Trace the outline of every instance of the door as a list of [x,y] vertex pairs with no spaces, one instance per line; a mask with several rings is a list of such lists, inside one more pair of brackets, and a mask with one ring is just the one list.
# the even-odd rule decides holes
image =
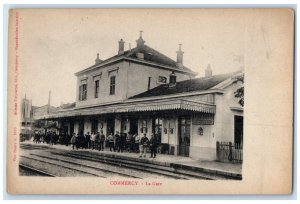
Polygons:
[[91,130],[91,132],[96,134],[98,131],[98,120],[96,119],[92,119]]
[[189,156],[190,146],[190,134],[191,122],[190,117],[181,117],[183,118],[179,118],[179,128],[178,135],[179,151],[179,155],[184,156]]
[[239,149],[241,148],[242,150],[243,144],[243,116],[234,116],[234,138],[235,148],[239,148]]
[[79,122],[79,132],[78,132],[80,136],[84,134],[84,122],[82,118]]
[[115,132],[114,131],[115,127],[115,123],[114,118],[109,118],[111,119],[107,119],[107,133],[105,134],[109,135],[111,132],[114,136]]
[[131,118],[130,121],[130,133],[133,135],[138,133],[138,119],[136,118]]
[[162,131],[162,119],[160,118],[154,118],[152,122],[152,129],[154,134],[156,134],[157,139],[158,143],[161,143]]
[[72,120],[70,123],[70,131],[69,132],[71,137],[73,135],[74,131],[74,123]]

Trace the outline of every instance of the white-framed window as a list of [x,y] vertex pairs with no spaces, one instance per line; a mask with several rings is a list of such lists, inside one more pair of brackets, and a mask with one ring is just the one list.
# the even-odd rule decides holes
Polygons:
[[111,76],[110,79],[110,95],[114,95],[115,93],[116,80],[116,76]]
[[86,84],[81,84],[79,87],[79,100],[82,101],[87,99],[87,84],[85,83]]

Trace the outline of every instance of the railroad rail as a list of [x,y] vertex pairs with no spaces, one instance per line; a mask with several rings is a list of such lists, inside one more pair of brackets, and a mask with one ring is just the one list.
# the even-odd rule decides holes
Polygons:
[[20,163],[19,166],[19,168],[22,168],[27,171],[31,173],[35,173],[33,174],[37,175],[52,177],[56,177],[56,175],[43,171],[27,165],[23,164]]

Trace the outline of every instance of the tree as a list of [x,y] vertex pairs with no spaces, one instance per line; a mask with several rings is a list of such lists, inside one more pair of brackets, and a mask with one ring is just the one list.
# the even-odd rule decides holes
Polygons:
[[[239,88],[234,92],[234,96],[240,100],[238,102],[243,108],[244,104],[244,84],[243,86]],[[244,83],[244,74],[237,76],[236,79],[237,81],[236,82],[240,81],[240,83],[241,81],[243,85]]]

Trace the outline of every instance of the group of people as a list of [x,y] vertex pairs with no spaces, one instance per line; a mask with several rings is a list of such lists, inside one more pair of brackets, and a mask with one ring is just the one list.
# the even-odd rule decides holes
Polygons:
[[84,149],[89,149],[101,151],[104,151],[104,147],[108,147],[110,151],[119,152],[123,152],[123,151],[139,153],[139,157],[146,157],[147,150],[149,149],[151,153],[151,158],[154,157],[155,159],[158,145],[157,137],[152,133],[149,140],[146,134],[141,135],[135,134],[128,133],[128,134],[116,132],[115,134],[111,133],[106,137],[102,130],[99,132],[92,132],[91,135],[88,131],[86,134],[79,134],[73,133],[72,136],[65,134],[58,134],[49,131],[44,134],[40,132],[35,133],[33,140],[36,144],[37,143],[45,142],[51,145],[58,144],[67,145],[71,144],[73,150],[81,148]]
[[79,134],[73,133],[72,137],[70,141],[70,142],[72,145],[73,151],[75,148],[77,149],[81,148],[88,149],[103,151],[104,149],[105,136],[103,133],[103,131],[95,133],[93,131],[91,135],[89,132],[86,134]]
[[155,158],[157,150],[158,142],[156,137],[153,133],[151,135],[150,141],[145,134],[141,137],[137,134],[132,135],[131,133],[126,134],[122,133],[121,134],[117,131],[114,136],[111,132],[106,138],[102,131],[95,133],[93,131],[90,135],[88,131],[88,133],[84,135],[83,134],[79,135],[74,133],[70,141],[72,145],[73,150],[76,149],[82,148],[95,150],[104,151],[104,146],[108,147],[110,151],[117,152],[122,152],[124,151],[140,153],[140,157],[146,157],[147,150],[150,149],[151,154],[151,158]]
[[55,133],[57,132],[51,131],[47,131],[46,133],[36,132],[34,134],[33,138],[33,142],[37,144],[40,143],[46,143],[51,145],[58,144],[68,144],[68,142],[70,139],[69,135],[65,134],[61,135]]

